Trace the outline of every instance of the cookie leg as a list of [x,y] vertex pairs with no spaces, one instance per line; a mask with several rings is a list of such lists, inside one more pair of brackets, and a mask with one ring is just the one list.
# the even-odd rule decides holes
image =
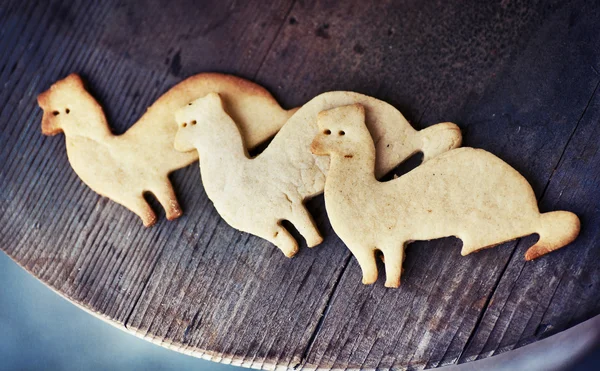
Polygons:
[[385,285],[386,287],[395,288],[399,287],[401,280],[402,269],[402,265],[404,260],[404,244],[400,247],[391,247],[386,249],[382,249],[385,258],[384,262],[385,266],[386,278]]
[[181,216],[182,212],[171,184],[169,180],[165,179],[164,183],[163,183],[155,189],[152,190],[152,192],[158,200],[166,212],[166,216],[168,220],[172,220],[177,218]]
[[[480,250],[492,247],[505,241],[507,241],[500,236],[496,235],[487,235],[483,236],[459,236],[463,244],[461,251],[461,255],[465,256],[471,253],[476,252]],[[523,233],[524,236],[528,233]]]
[[298,250],[298,246],[297,242],[290,233],[277,222],[274,224],[274,228],[270,228],[262,233],[256,233],[250,232],[256,235],[269,241],[274,244],[283,252],[286,257],[291,257],[295,255]]
[[132,196],[120,202],[122,204],[129,209],[139,216],[142,220],[145,227],[149,227],[156,223],[156,215],[141,194],[139,195]]
[[311,248],[322,243],[323,239],[318,230],[312,217],[308,211],[302,204],[294,208],[294,212],[289,221],[296,227],[299,232],[306,240],[308,247]]
[[378,271],[376,263],[375,258],[374,250],[370,248],[365,248],[359,247],[350,249],[357,260],[362,271],[363,276],[362,283],[366,285],[373,284],[377,279],[378,275]]

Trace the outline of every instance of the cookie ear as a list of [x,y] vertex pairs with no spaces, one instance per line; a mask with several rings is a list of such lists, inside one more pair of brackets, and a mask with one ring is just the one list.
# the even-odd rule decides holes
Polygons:
[[71,74],[67,76],[64,80],[64,81],[81,88],[84,88],[84,86],[83,82],[81,78],[78,74],[74,73],[71,73]]
[[317,125],[319,129],[319,130],[323,130],[323,128],[330,124],[330,116],[331,114],[328,109],[324,111],[320,111],[317,115]]
[[206,94],[205,100],[206,100],[212,104],[218,105],[220,107],[224,106],[220,95],[218,94],[220,93],[212,92],[207,95]]
[[349,105],[342,106],[319,112],[317,116],[317,124],[320,129],[335,123],[344,122],[354,125],[364,125],[365,115],[364,105],[357,103]]
[[47,90],[37,96],[37,101],[38,105],[41,109],[45,111],[49,108],[50,102],[50,90]]
[[354,125],[355,124],[364,125],[365,117],[365,111],[364,106],[358,103],[357,103],[350,105],[345,108],[343,114],[347,115],[348,118],[352,120]]
[[362,117],[366,116],[365,115],[365,109],[363,105],[359,103],[356,103],[352,105],[353,109],[354,112],[358,115]]

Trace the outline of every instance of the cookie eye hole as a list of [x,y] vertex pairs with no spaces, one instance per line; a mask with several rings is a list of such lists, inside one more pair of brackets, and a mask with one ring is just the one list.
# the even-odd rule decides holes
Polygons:
[[345,134],[346,133],[342,130],[341,132],[340,130],[338,134],[341,136],[344,136]]
[[192,122],[191,120],[191,125],[196,125],[197,123],[196,119],[195,121],[194,119]]
[[183,128],[184,126],[184,129],[187,125],[188,124],[184,122],[182,125]]
[[68,108],[66,108],[65,111],[66,114],[69,114],[70,113],[70,109]]
[[58,111],[54,111],[51,113],[55,116],[58,116],[60,112]]
[[189,104],[188,102],[188,106],[191,106],[192,105],[191,101]]
[[326,135],[330,135],[331,133],[332,132],[328,129],[327,129],[322,132]]

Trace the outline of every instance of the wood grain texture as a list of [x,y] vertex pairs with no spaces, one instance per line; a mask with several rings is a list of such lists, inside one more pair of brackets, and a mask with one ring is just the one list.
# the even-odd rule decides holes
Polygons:
[[559,251],[554,259],[544,259],[535,264],[529,264],[521,259],[527,246],[523,243],[519,243],[494,291],[488,306],[469,346],[462,355],[462,360],[467,361],[489,356],[530,343],[593,317],[597,312],[600,283],[596,273],[600,249],[598,244],[600,223],[598,193],[600,181],[600,155],[598,137],[600,133],[600,78],[599,74],[593,95],[577,123],[577,127],[559,163],[553,171],[540,204],[541,210],[552,210],[569,205],[572,210],[582,217],[583,229],[574,248]]
[[[419,369],[483,358],[541,339],[600,313],[598,270],[600,160],[597,138],[600,133],[600,7],[593,1],[563,1],[434,2],[408,1],[375,3],[322,1],[240,2],[191,2],[3,2],[0,6],[0,230],[0,248],[30,272],[69,299],[117,325],[147,339],[182,352],[256,368],[338,368]],[[582,219],[582,235],[573,245],[531,263],[523,260],[524,251],[536,240],[534,236],[461,258],[459,239],[414,243],[408,250],[402,286],[397,291],[383,288],[383,276],[374,286],[362,286],[359,267],[329,226],[321,196],[307,204],[326,240],[314,250],[302,245],[297,256],[290,260],[265,241],[233,230],[221,220],[198,183],[199,172],[196,165],[178,171],[171,177],[185,214],[175,222],[167,222],[160,213],[157,226],[145,230],[132,213],[87,189],[68,166],[63,137],[43,138],[35,97],[53,82],[71,72],[80,72],[104,108],[114,132],[124,132],[158,96],[183,78],[205,70],[233,73],[264,85],[287,107],[300,105],[321,92],[342,89],[358,91],[388,101],[401,110],[418,130],[441,121],[455,121],[463,131],[464,145],[483,148],[506,160],[531,182],[543,212],[562,208],[576,212]]]

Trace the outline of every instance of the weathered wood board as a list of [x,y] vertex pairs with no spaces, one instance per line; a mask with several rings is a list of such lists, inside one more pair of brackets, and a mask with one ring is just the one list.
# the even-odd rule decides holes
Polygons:
[[[165,1],[1,2],[0,11],[0,249],[65,297],[125,329],[174,349],[199,356],[255,367],[419,369],[483,358],[533,342],[600,314],[600,243],[600,4],[594,1],[422,2],[307,2]],[[573,245],[533,262],[524,262],[523,253],[535,240],[534,235],[462,258],[458,239],[413,243],[408,250],[402,286],[397,290],[383,288],[383,277],[373,286],[362,286],[360,268],[329,226],[321,196],[307,204],[325,236],[325,244],[310,250],[304,244],[296,258],[288,259],[266,241],[233,230],[219,218],[199,183],[199,170],[194,164],[171,177],[186,215],[169,223],[161,212],[159,224],[146,230],[135,215],[89,190],[68,166],[63,136],[47,138],[40,134],[41,113],[34,98],[56,80],[72,72],[79,72],[103,107],[115,132],[124,132],[158,96],[185,77],[204,71],[232,73],[266,86],[286,108],[300,105],[323,91],[352,90],[382,98],[400,109],[418,130],[441,121],[455,121],[463,131],[465,146],[481,147],[503,158],[531,181],[543,211],[566,209],[576,212],[582,220],[582,233]]]

